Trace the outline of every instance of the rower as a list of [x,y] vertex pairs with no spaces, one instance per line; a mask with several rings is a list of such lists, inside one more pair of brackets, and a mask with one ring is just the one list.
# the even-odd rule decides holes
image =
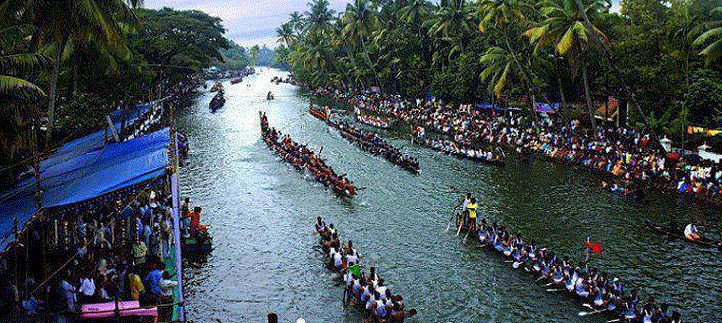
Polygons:
[[322,230],[324,226],[322,220],[321,216],[317,217],[317,224],[316,222],[315,226],[317,233],[322,231],[320,230]]
[[471,203],[472,197],[471,198],[471,193],[466,193],[466,195],[461,198],[454,207],[454,209],[455,209],[459,208],[460,205],[463,211],[464,210],[466,209],[468,204]]
[[684,235],[687,240],[694,241],[700,240],[701,238],[698,232],[696,225],[694,221],[693,221],[687,225],[684,230]]

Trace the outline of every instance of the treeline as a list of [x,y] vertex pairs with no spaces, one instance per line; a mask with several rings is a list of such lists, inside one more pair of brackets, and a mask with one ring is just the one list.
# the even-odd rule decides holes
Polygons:
[[119,107],[132,105],[157,98],[163,87],[172,85],[216,61],[223,60],[218,50],[232,47],[223,35],[225,31],[220,19],[199,11],[179,11],[167,8],[155,10],[137,8],[142,1],[132,0],[77,0],[59,1],[1,0],[0,5],[0,123],[0,166],[3,170],[0,185],[12,183],[15,176],[63,142],[105,126],[105,114]]
[[328,0],[311,0],[305,13],[294,12],[277,30],[279,46],[276,51],[277,60],[286,64],[298,80],[313,86],[321,85],[376,86],[389,93],[398,93],[408,97],[423,97],[429,94],[446,102],[472,103],[481,102],[497,102],[528,105],[533,95],[538,102],[561,102],[564,109],[578,105],[591,114],[593,102],[605,101],[610,96],[636,104],[629,123],[644,122],[650,127],[679,133],[689,122],[715,128],[722,117],[722,62],[722,0],[621,0],[621,13],[610,13],[611,4],[601,0],[483,0],[477,1],[443,0],[438,3],[420,0],[376,1],[356,0],[339,13],[330,10]]

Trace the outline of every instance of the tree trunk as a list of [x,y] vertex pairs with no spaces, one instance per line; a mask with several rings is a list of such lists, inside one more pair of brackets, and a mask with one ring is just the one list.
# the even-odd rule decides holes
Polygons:
[[42,195],[40,185],[39,159],[37,130],[39,130],[39,123],[34,119],[32,123],[31,132],[31,136],[32,162],[32,167],[34,172],[35,184],[35,193],[34,197],[36,212],[40,211],[42,207]]
[[566,100],[563,89],[562,83],[561,76],[559,72],[559,68],[557,64],[555,62],[555,67],[558,84],[558,88],[560,95],[561,100],[562,102],[562,106],[566,106],[567,103]]
[[596,125],[596,123],[594,117],[594,112],[591,100],[590,91],[588,82],[587,71],[587,66],[583,65],[582,69],[583,81],[584,84],[585,94],[590,120],[592,127],[593,132],[594,130],[594,137],[596,137],[597,130]]
[[77,51],[73,56],[72,77],[72,83],[71,100],[74,100],[77,95],[78,89],[78,74],[79,74],[78,70],[79,60],[77,56]]
[[[350,50],[349,50],[348,46],[344,46],[344,47],[351,62],[351,63],[354,67],[354,77],[356,73],[356,69],[358,69],[358,66],[355,60],[354,56]],[[355,80],[355,77],[354,78]]]
[[[531,78],[529,74],[526,70],[522,65],[518,59],[510,44],[510,42],[505,28],[502,33],[507,49],[510,53],[515,63],[523,74],[523,76],[533,92],[537,93],[537,86],[533,83]],[[536,121],[538,121],[538,117],[532,108],[532,113]],[[546,103],[550,104],[546,98],[546,97],[542,96]]]
[[[615,75],[621,75],[611,61],[611,56],[603,45],[595,31],[588,17],[580,0],[575,0],[579,13],[583,17],[585,25],[592,37],[592,38],[606,60],[607,66]],[[662,148],[656,133],[651,127],[647,118],[637,101],[636,98],[627,84],[622,85],[627,100],[631,101],[644,121],[645,125],[649,130],[653,140],[660,148]]]
[[360,36],[361,44],[364,51],[366,55],[369,66],[372,71],[377,82],[377,86],[381,87],[381,83],[377,73],[375,69],[374,65],[371,60],[367,49],[365,45],[365,40],[364,42],[363,36]]
[[47,128],[45,142],[45,147],[47,150],[50,146],[54,124],[54,118],[56,99],[57,84],[59,76],[62,54],[64,48],[68,38],[68,36],[62,36],[64,37],[57,42],[53,58],[53,68],[49,84],[47,112]]

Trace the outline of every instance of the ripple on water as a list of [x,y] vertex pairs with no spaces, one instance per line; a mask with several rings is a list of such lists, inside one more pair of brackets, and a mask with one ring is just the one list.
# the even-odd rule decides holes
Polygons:
[[[208,258],[187,264],[184,273],[190,318],[196,321],[261,322],[270,310],[279,313],[283,321],[302,317],[311,322],[360,322],[365,318],[362,312],[341,306],[342,289],[338,277],[324,268],[317,240],[311,229],[317,215],[338,226],[343,240],[353,240],[366,264],[377,266],[382,278],[404,297],[407,304],[420,310],[415,322],[604,322],[602,317],[578,317],[577,313],[585,308],[566,294],[550,293],[526,273],[513,270],[499,255],[482,248],[472,238],[466,243],[451,230],[445,232],[455,200],[466,191],[479,196],[484,216],[575,260],[583,256],[582,243],[587,236],[603,245],[603,255],[592,257],[592,264],[621,278],[630,287],[667,302],[683,312],[687,321],[722,321],[719,254],[678,241],[667,242],[645,229],[642,218],[663,222],[669,213],[677,216],[682,222],[693,217],[706,223],[709,231],[720,232],[718,223],[707,216],[709,209],[653,197],[648,207],[611,196],[598,187],[598,180],[585,172],[542,162],[519,164],[511,160],[504,169],[490,167],[440,154],[414,145],[390,132],[392,143],[420,160],[422,173],[415,176],[348,143],[321,122],[304,114],[309,104],[291,85],[269,83],[271,76],[278,74],[265,69],[234,86],[225,82],[228,100],[223,110],[211,115],[206,108],[211,95],[200,97],[199,104],[180,113],[179,127],[189,137],[191,150],[189,163],[181,173],[182,193],[204,208],[203,221],[210,227],[216,248]],[[362,189],[354,199],[340,199],[322,186],[279,160],[260,139],[257,110],[267,111],[271,124],[319,152],[338,173],[345,173]],[[266,92],[273,91],[277,100],[265,101]]]

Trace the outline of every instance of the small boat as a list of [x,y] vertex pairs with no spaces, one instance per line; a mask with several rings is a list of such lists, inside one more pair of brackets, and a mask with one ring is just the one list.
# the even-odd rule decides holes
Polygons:
[[687,242],[699,245],[706,248],[717,248],[722,251],[722,241],[719,241],[704,237],[699,240],[690,240],[685,238],[683,231],[676,227],[671,227],[667,225],[662,225],[653,223],[649,219],[645,219],[645,224],[651,229],[658,234],[669,237],[671,239],[680,239]]
[[[420,139],[412,138],[412,143],[426,147],[436,151],[441,152],[445,154],[454,156],[461,159],[467,159],[484,164],[499,167],[504,167],[505,163],[501,156],[497,155],[499,154],[492,153],[492,158],[485,158],[480,155],[476,154],[475,150],[465,150],[457,152],[452,150],[445,149],[442,147],[433,144],[425,139]],[[471,152],[472,155],[468,154]]]
[[214,96],[209,104],[209,108],[212,114],[223,107],[226,101],[224,97],[224,92],[225,91],[221,90]]
[[236,84],[242,82],[242,77],[237,77],[239,78],[235,78],[230,81],[231,84]]
[[315,117],[324,121],[328,121],[330,113],[328,108],[323,109],[319,107],[315,106],[311,106],[309,109],[310,114]]
[[273,100],[274,98],[274,94],[273,96],[272,92],[269,91],[266,98],[268,100]]
[[392,122],[387,119],[375,116],[370,115],[356,114],[356,117],[359,122],[368,125],[378,128],[383,129],[389,129],[393,126],[393,122]]
[[219,82],[218,82],[214,84],[214,85],[210,90],[210,92],[215,92],[219,91],[223,89],[223,85]]
[[208,234],[206,230],[193,237],[183,237],[181,242],[181,246],[182,250],[184,256],[203,255],[209,253],[214,249],[212,243],[213,237]]

